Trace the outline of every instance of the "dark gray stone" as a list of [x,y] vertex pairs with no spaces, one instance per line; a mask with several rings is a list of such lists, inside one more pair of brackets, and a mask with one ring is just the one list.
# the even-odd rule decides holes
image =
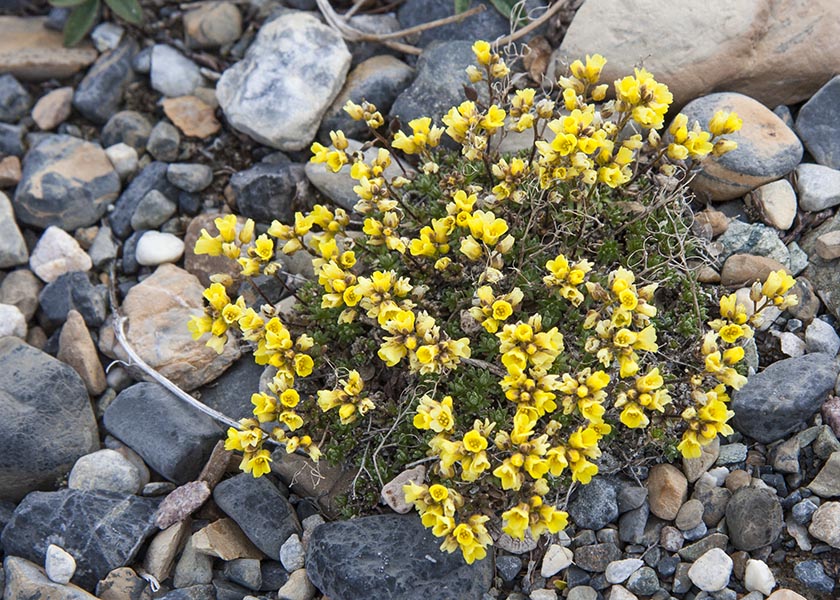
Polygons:
[[618,518],[619,512],[615,487],[602,477],[596,477],[587,485],[580,487],[577,496],[570,504],[568,510],[569,516],[579,528],[597,530],[604,527]]
[[[485,6],[486,10],[462,21],[433,28],[422,32],[418,42],[419,46],[424,47],[434,41],[445,41],[460,40],[469,41],[471,45],[476,40],[492,40],[510,33],[510,25],[508,19],[495,9],[489,1],[485,0],[472,1],[472,6],[480,4]],[[449,17],[454,14],[454,4],[450,2],[442,2],[438,0],[408,0],[400,6],[397,15],[400,23],[403,28],[413,27],[434,20]]]
[[659,575],[666,578],[672,576],[675,572],[680,562],[679,556],[675,555],[670,556],[665,556],[660,559],[657,565],[657,571]]
[[502,555],[497,557],[495,562],[497,571],[504,581],[509,582],[513,581],[519,573],[522,568],[522,562],[520,558],[510,555]]
[[78,458],[98,448],[99,437],[96,422],[83,381],[71,367],[13,337],[0,338],[0,498],[17,501],[34,489],[52,489],[59,479],[68,473]]
[[732,409],[735,413],[733,425],[740,432],[762,443],[771,443],[794,431],[818,411],[828,392],[833,389],[838,373],[838,366],[831,356],[823,354],[809,354],[801,357],[784,359],[773,364],[760,373],[752,376],[744,387],[733,394]]
[[280,562],[272,560],[263,560],[260,565],[262,582],[261,591],[267,591],[276,590],[283,586],[288,581],[289,575],[285,570]]
[[801,525],[807,525],[810,521],[813,514],[817,510],[818,506],[809,499],[803,499],[795,504],[792,508],[792,514],[795,521]]
[[153,128],[147,141],[147,150],[156,160],[171,162],[177,160],[180,141],[180,134],[176,128],[172,124],[165,121],[159,121]]
[[133,77],[133,72],[131,68],[131,61],[138,48],[137,44],[132,38],[125,36],[124,40],[117,48],[101,55],[90,69],[76,88],[73,99],[73,105],[83,116],[96,123],[100,124],[105,123],[119,109],[126,87]]
[[2,545],[6,554],[25,558],[39,564],[44,564],[46,548],[52,543],[60,546],[75,558],[77,566],[72,582],[90,590],[112,570],[130,563],[147,537],[156,530],[152,519],[159,500],[109,492],[100,492],[65,489],[57,492],[32,492],[21,502],[2,534]]
[[136,231],[156,229],[163,224],[177,212],[177,205],[158,190],[152,189],[139,202],[130,222],[133,229]]
[[777,540],[783,528],[783,512],[777,497],[771,491],[750,487],[742,487],[735,491],[726,508],[726,521],[730,539],[737,550],[751,551],[769,545]]
[[800,108],[796,121],[796,131],[807,149],[818,163],[836,169],[840,169],[840,76],[835,76],[821,88]]
[[292,506],[271,481],[267,477],[256,478],[246,473],[242,473],[218,484],[214,490],[213,497],[218,507],[237,523],[249,539],[271,559],[279,559],[281,546],[293,534],[300,534],[302,529]]
[[0,154],[21,156],[25,153],[24,144],[24,137],[26,133],[25,127],[21,125],[15,125],[4,123],[0,123]]
[[252,416],[253,406],[250,401],[251,394],[259,391],[259,381],[265,367],[256,364],[251,356],[244,356],[238,360],[218,378],[212,382],[200,388],[201,401],[212,408],[234,419],[238,419]]
[[188,192],[198,192],[203,190],[211,184],[213,179],[213,173],[211,168],[207,165],[192,163],[179,163],[169,165],[167,172],[167,178],[172,184],[181,190]]
[[444,553],[439,549],[440,540],[423,527],[416,515],[378,515],[346,521],[327,523],[315,529],[309,543],[306,562],[307,573],[313,584],[328,597],[345,600],[366,600],[371,597],[371,591],[376,589],[376,597],[381,600],[479,600],[490,587],[494,572],[492,558],[487,558],[467,566],[460,552]]
[[122,250],[122,272],[127,275],[134,275],[138,273],[140,266],[136,259],[136,248],[139,240],[145,232],[145,230],[135,232],[125,240]]
[[260,564],[260,560],[244,558],[228,561],[225,563],[223,571],[225,576],[231,581],[236,583],[250,590],[256,591],[260,590],[262,583],[262,578]]
[[20,222],[40,228],[45,228],[54,225],[69,231],[95,224],[105,213],[108,207],[117,197],[121,188],[120,179],[104,151],[99,145],[66,135],[45,135],[26,155],[23,161],[22,178],[16,190],[14,201],[15,213]]
[[649,516],[649,503],[645,500],[642,505],[637,508],[628,511],[621,515],[619,519],[619,538],[621,542],[638,544],[643,543],[645,536],[645,530]]
[[709,550],[715,548],[719,548],[724,551],[729,540],[728,536],[721,533],[714,533],[694,543],[679,550],[678,553],[681,558],[689,562],[694,562]]
[[152,128],[152,124],[145,115],[135,111],[125,110],[116,113],[109,118],[101,133],[101,140],[103,147],[109,147],[120,143],[124,143],[134,148],[141,156],[144,151]]
[[15,122],[27,113],[32,103],[32,99],[30,95],[12,74],[5,74],[0,77],[0,121],[11,122]]
[[648,496],[648,491],[646,487],[635,485],[625,485],[620,487],[617,493],[617,500],[619,512],[622,513],[639,508],[644,504]]
[[282,222],[291,222],[294,217],[293,203],[298,183],[305,179],[303,166],[295,164],[275,164],[259,163],[251,168],[234,174],[229,181],[236,198],[239,214],[259,222],[269,223],[276,219]]
[[715,527],[724,516],[726,506],[731,496],[731,492],[726,488],[706,484],[704,485],[696,485],[691,497],[698,500],[703,503],[704,510],[703,515],[703,521],[707,527]]
[[199,585],[173,590],[158,598],[158,600],[217,600],[216,589],[213,585],[208,584],[204,585]]
[[[218,578],[214,578],[212,582],[215,592],[214,600],[242,600],[247,596],[254,596],[254,592],[233,582]],[[278,586],[274,589],[277,589],[281,586]]]
[[80,313],[88,327],[99,327],[104,323],[107,313],[107,290],[104,285],[93,285],[90,280],[88,272],[74,271],[62,275],[42,289],[39,296],[39,303],[45,326],[49,328],[56,328],[65,322],[69,311],[76,310]]
[[182,484],[195,479],[208,459],[216,443],[223,435],[222,429],[210,418],[191,407],[158,384],[143,382],[134,385],[122,391],[105,410],[103,421],[106,430],[139,454],[151,468],[171,481]]
[[834,589],[835,581],[825,573],[823,566],[819,560],[808,560],[796,564],[794,568],[794,574],[797,579],[808,588],[825,593],[831,593]]
[[642,596],[651,596],[661,587],[656,572],[650,566],[645,566],[632,574],[627,581],[625,587],[635,594]]
[[591,572],[603,573],[609,563],[622,559],[622,552],[615,544],[609,543],[598,544],[583,546],[574,550],[574,563],[582,569]]
[[121,239],[125,239],[132,232],[130,222],[133,214],[141,200],[150,190],[155,189],[159,191],[169,198],[177,198],[178,191],[167,179],[166,175],[168,164],[161,162],[152,162],[137,175],[125,191],[121,194],[109,216],[109,221],[115,235]]

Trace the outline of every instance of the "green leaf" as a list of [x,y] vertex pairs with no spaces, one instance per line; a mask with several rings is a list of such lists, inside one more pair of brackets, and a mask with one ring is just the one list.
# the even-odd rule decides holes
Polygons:
[[64,42],[65,46],[70,47],[79,43],[91,29],[98,18],[100,5],[100,0],[88,0],[73,9],[68,18],[64,30]]
[[459,14],[468,10],[471,0],[454,0],[454,13]]
[[141,23],[143,19],[142,9],[137,0],[105,0],[107,5],[120,17],[128,22],[136,25]]
[[77,6],[81,4],[87,0],[49,0],[49,4],[55,7],[64,8],[68,8]]
[[490,0],[491,3],[504,17],[509,18],[514,6],[517,2],[514,0]]

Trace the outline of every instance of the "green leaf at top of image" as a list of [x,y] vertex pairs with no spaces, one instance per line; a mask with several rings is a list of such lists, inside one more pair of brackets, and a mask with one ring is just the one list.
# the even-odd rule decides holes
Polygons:
[[142,22],[142,9],[137,0],[105,0],[107,4],[116,15],[130,23],[137,25]]
[[490,0],[491,4],[504,16],[507,18],[510,18],[511,13],[515,4],[517,4],[518,0]]
[[81,41],[94,25],[99,14],[100,0],[87,0],[87,1],[75,7],[70,14],[65,25],[64,32],[64,42],[65,46],[70,47],[77,44]]
[[454,0],[454,13],[459,14],[466,11],[470,7],[471,0]]
[[69,8],[77,6],[81,4],[87,0],[49,0],[49,5],[60,8]]

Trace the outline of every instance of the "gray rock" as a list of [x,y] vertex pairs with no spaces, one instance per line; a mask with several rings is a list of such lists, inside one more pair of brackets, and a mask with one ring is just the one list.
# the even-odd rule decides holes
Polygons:
[[92,244],[88,250],[88,254],[94,267],[98,269],[102,268],[109,262],[113,260],[117,257],[117,247],[112,235],[111,229],[106,226],[102,226],[99,230]]
[[795,521],[801,525],[806,525],[811,522],[811,517],[818,508],[818,506],[808,499],[804,499],[794,505],[792,509],[792,514]]
[[101,52],[106,52],[115,49],[119,44],[122,39],[125,32],[124,28],[112,22],[103,22],[96,26],[91,32],[90,36],[96,48]]
[[0,284],[0,303],[17,306],[27,321],[33,317],[38,307],[38,297],[43,285],[32,272],[26,269],[19,269],[9,273]]
[[260,567],[260,560],[254,559],[243,558],[226,562],[224,568],[224,574],[228,579],[241,585],[251,590],[257,591],[261,589],[262,585],[262,575]]
[[218,378],[200,389],[201,398],[202,402],[211,407],[234,419],[245,418],[252,415],[253,406],[250,402],[250,394],[258,391],[260,379],[265,367],[256,364],[251,356],[245,356],[237,361]]
[[46,135],[37,145],[28,152],[23,162],[22,179],[16,190],[14,201],[15,214],[20,222],[40,228],[44,228],[55,225],[69,231],[94,224],[103,216],[109,204],[116,199],[121,187],[119,177],[101,146],[66,135]]
[[628,590],[640,596],[651,596],[661,587],[656,573],[653,568],[646,565],[632,574],[627,581],[626,586]]
[[173,590],[159,597],[158,600],[217,600],[215,586],[209,585],[199,585]]
[[136,231],[155,229],[164,223],[177,212],[177,205],[156,189],[152,189],[144,196],[138,204],[134,213],[131,218],[131,226]]
[[293,508],[289,502],[267,477],[255,478],[245,472],[217,484],[212,495],[218,507],[236,522],[251,542],[271,558],[279,560],[282,544],[293,534],[301,534],[301,527]]
[[146,47],[142,49],[136,54],[132,60],[132,67],[136,73],[146,75],[150,73],[151,69],[151,58],[153,46],[149,47]]
[[783,511],[776,496],[767,490],[750,487],[742,487],[735,491],[726,508],[726,520],[731,541],[737,550],[751,551],[772,544],[780,535],[783,528]]
[[509,582],[514,580],[522,569],[522,561],[518,557],[509,555],[501,555],[496,558],[495,563],[497,573],[501,576],[504,581]]
[[[795,286],[794,291],[801,298],[800,305],[790,311],[793,316],[807,322],[811,321],[820,310],[820,299],[836,318],[840,318],[840,272],[835,261],[822,259],[816,252],[816,243],[818,238],[827,233],[840,230],[840,212],[836,212],[833,218],[821,224],[804,235],[800,242],[801,247],[809,256],[809,266],[799,279],[800,283]],[[801,280],[807,280],[807,284]]]
[[[169,198],[177,197],[177,189],[166,179],[167,164],[162,162],[152,162],[142,170],[118,199],[113,210],[109,216],[109,222],[114,233],[119,238],[125,240],[132,232],[130,221],[138,205],[144,196],[152,189],[157,190]],[[124,248],[124,257],[128,251],[128,248]]]
[[616,492],[614,486],[601,477],[592,480],[588,485],[580,487],[576,499],[570,503],[568,510],[569,516],[579,528],[598,530],[615,520],[619,514]]
[[50,488],[69,471],[79,457],[92,451],[98,446],[98,430],[84,383],[72,368],[14,337],[0,338],[0,441],[0,498],[18,501],[32,490]]
[[186,12],[183,17],[184,26],[188,45],[194,48],[214,48],[235,42],[242,34],[242,18],[238,8],[231,2],[215,2]]
[[93,285],[90,281],[88,274],[80,271],[74,271],[62,275],[44,287],[39,296],[39,302],[46,327],[56,328],[65,322],[70,310],[76,310],[81,314],[88,327],[98,327],[102,325],[106,317],[107,305],[107,290],[104,285]]
[[828,498],[840,496],[840,450],[831,454],[828,459],[812,482],[807,486],[811,491],[822,498]]
[[167,179],[176,187],[187,192],[198,192],[203,190],[211,184],[213,179],[213,173],[211,168],[207,165],[191,163],[180,163],[176,164],[170,164],[167,171]]
[[602,543],[583,546],[579,547],[574,550],[574,563],[580,568],[589,572],[603,573],[609,564],[621,559],[622,555],[621,551],[615,544],[609,543]]
[[641,507],[628,511],[620,516],[619,523],[619,539],[626,543],[643,543],[645,535],[645,530],[649,516],[649,506],[646,500]]
[[151,468],[171,481],[181,484],[195,479],[211,453],[222,432],[221,428],[209,417],[198,412],[157,384],[144,382],[136,384],[122,391],[106,409],[103,419],[105,429],[139,454]]
[[[395,13],[390,12],[382,14],[355,14],[349,21],[350,26],[366,33],[379,34],[389,34],[398,31],[402,28]],[[368,42],[349,42],[348,47],[352,56],[352,65],[357,65],[374,56],[386,54],[399,56],[399,52],[382,45],[374,41]]]
[[236,198],[238,211],[241,216],[252,218],[257,222],[269,223],[275,219],[284,222],[291,222],[295,216],[293,202],[298,184],[305,179],[304,170],[301,165],[290,163],[276,164],[260,163],[248,169],[234,174],[229,181]]
[[808,588],[819,592],[830,593],[834,590],[835,581],[825,573],[823,566],[818,560],[807,560],[799,563],[794,566],[794,577]]
[[76,567],[75,558],[60,547],[54,544],[50,544],[47,548],[45,562],[45,571],[50,580],[56,583],[63,584],[69,583],[75,573]]
[[703,554],[714,548],[718,548],[722,550],[726,549],[729,539],[726,535],[719,533],[714,533],[688,546],[686,546],[678,551],[680,558],[689,562],[693,562],[700,558]]
[[[418,45],[424,47],[435,41],[444,41],[463,40],[471,43],[477,40],[492,40],[510,33],[510,25],[507,19],[486,0],[480,0],[472,5],[484,5],[486,10],[463,21],[449,24],[423,31],[420,35]],[[400,24],[404,28],[413,27],[437,19],[448,17],[454,15],[454,6],[450,3],[433,0],[408,0],[400,6],[397,14]]]
[[718,548],[713,548],[697,559],[691,566],[688,572],[688,576],[693,584],[703,591],[710,592],[719,592],[727,586],[733,569],[733,560],[727,555],[725,551]]
[[2,544],[7,555],[19,556],[37,563],[43,563],[48,544],[59,539],[62,547],[76,558],[77,566],[73,581],[82,587],[92,588],[112,570],[131,562],[145,540],[154,530],[153,517],[158,500],[105,492],[82,491],[66,489],[56,492],[32,492],[18,505],[11,520],[2,533]]
[[10,200],[4,193],[0,191],[0,270],[28,263],[29,255],[24,238],[15,221],[13,208]]
[[293,534],[281,545],[279,559],[286,571],[291,572],[304,567],[305,561],[305,553],[304,548],[297,534]]
[[173,48],[165,44],[157,44],[152,48],[151,59],[151,87],[168,97],[174,97],[191,95],[197,87],[203,85],[204,81],[199,71],[199,67],[195,63]]
[[127,38],[119,47],[100,56],[76,88],[73,99],[73,106],[85,117],[98,124],[105,123],[119,108],[126,88],[132,79],[134,74],[131,68],[131,59],[138,49],[138,44],[131,38]]
[[114,492],[124,494],[137,494],[142,487],[141,475],[138,469],[120,453],[109,449],[103,449],[79,458],[70,473],[67,486],[71,489],[93,491],[97,490]]
[[635,485],[624,485],[618,490],[617,497],[619,512],[623,513],[641,507],[644,503],[648,496],[648,491],[646,487]]
[[745,386],[734,393],[731,406],[735,413],[733,424],[740,432],[763,443],[769,443],[780,439],[795,430],[819,409],[826,395],[833,387],[838,374],[838,365],[826,354],[811,354],[802,357],[785,359],[777,362],[750,378]]
[[790,271],[793,276],[797,276],[808,267],[808,256],[796,242],[790,242],[787,246],[790,256]]
[[5,593],[3,597],[15,600],[33,598],[48,600],[96,600],[95,596],[74,585],[64,585],[51,581],[42,568],[25,559],[13,556],[7,556],[0,571],[4,576],[0,574],[0,592],[5,586]]
[[746,445],[739,442],[730,444],[726,444],[720,447],[720,452],[715,464],[718,465],[728,465],[741,463],[746,460],[748,450]]
[[24,137],[26,133],[26,129],[24,126],[12,125],[0,122],[0,153],[8,155],[23,156],[24,152]]
[[213,557],[198,552],[195,548],[191,537],[185,546],[180,558],[175,568],[173,579],[173,584],[178,588],[183,588],[195,585],[208,584],[212,581],[213,575]]
[[316,134],[322,116],[340,90],[350,66],[351,57],[342,38],[332,29],[319,22],[314,16],[299,12],[289,12],[263,25],[244,59],[227,69],[217,84],[216,91],[219,102],[231,126],[262,143],[283,150],[299,150],[307,147]]
[[124,143],[134,148],[139,154],[144,151],[152,129],[152,124],[145,115],[135,111],[125,110],[116,113],[109,118],[102,131],[101,136],[102,145],[107,148],[120,143]]
[[738,220],[733,220],[726,231],[716,241],[722,245],[722,251],[718,258],[723,262],[733,254],[747,254],[767,257],[777,261],[786,267],[790,266],[790,253],[776,230],[759,223],[750,225]]
[[128,567],[122,567],[114,570],[109,573],[106,578],[99,582],[96,587],[96,595],[102,599],[109,598],[116,600],[152,600],[152,594],[147,581],[139,577],[134,570]]
[[415,515],[379,515],[329,523],[316,528],[310,540],[306,556],[307,572],[313,584],[326,595],[344,600],[367,600],[372,590],[377,590],[377,598],[397,600],[442,600],[455,597],[465,600],[479,600],[490,587],[493,576],[492,560],[488,558],[467,566],[459,552],[450,554],[439,551],[440,541],[424,528]]
[[32,104],[32,97],[13,75],[7,73],[0,77],[0,121],[9,122],[14,122],[26,114]]
[[644,566],[644,562],[640,559],[636,558],[629,558],[612,562],[606,567],[605,576],[607,582],[613,584],[622,583],[627,580],[630,576]]
[[149,136],[147,147],[148,152],[157,160],[171,162],[177,160],[180,141],[180,134],[175,126],[165,121],[161,121],[154,126]]
[[137,150],[123,142],[115,145],[107,147],[105,151],[108,157],[122,181],[133,178],[139,167],[139,160]]
[[821,88],[800,108],[796,121],[796,131],[810,153],[818,163],[836,169],[840,169],[840,127],[840,76],[835,76]]
[[840,350],[840,339],[834,327],[825,321],[819,319],[815,319],[806,327],[805,338],[806,346],[809,353],[823,353],[833,357],[837,355]]
[[817,212],[840,204],[840,192],[838,188],[840,184],[840,171],[826,166],[804,163],[796,167],[796,184],[799,200],[799,208],[804,211]]

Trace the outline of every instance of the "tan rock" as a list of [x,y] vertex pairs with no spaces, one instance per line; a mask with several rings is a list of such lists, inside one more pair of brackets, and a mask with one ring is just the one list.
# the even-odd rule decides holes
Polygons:
[[180,522],[172,525],[158,533],[152,540],[146,552],[144,567],[145,571],[160,581],[166,580],[172,571],[176,557],[185,544],[190,532],[191,520],[188,518]]
[[178,129],[186,135],[203,139],[212,136],[220,130],[221,125],[216,118],[214,109],[196,96],[183,96],[172,98],[168,98],[163,101],[163,108],[166,115]]
[[715,438],[712,442],[706,445],[701,448],[701,456],[696,458],[683,458],[682,462],[683,466],[683,471],[688,481],[692,483],[696,481],[713,466],[720,453],[720,443],[719,438]]
[[242,35],[242,18],[240,12],[234,4],[229,2],[216,2],[207,4],[184,14],[183,20],[188,46],[195,48],[215,48],[236,41]]
[[215,521],[194,534],[192,538],[193,546],[197,552],[207,555],[216,557],[226,561],[242,558],[262,559],[264,555],[245,535],[236,523],[232,519],[225,518]]
[[89,271],[92,267],[92,262],[88,254],[83,251],[79,244],[70,234],[56,226],[50,226],[44,232],[32,252],[29,260],[30,268],[39,278],[48,283],[53,281],[64,274],[73,271]]
[[96,592],[98,597],[102,600],[151,600],[152,594],[148,584],[145,580],[139,577],[134,570],[128,567],[120,567],[112,571],[102,580],[97,585]]
[[818,255],[825,260],[832,260],[840,257],[840,230],[832,231],[819,236],[816,241],[815,248]]
[[22,176],[20,159],[16,156],[8,156],[0,160],[0,188],[12,187],[18,184]]
[[797,203],[795,191],[790,183],[785,178],[758,187],[746,196],[747,204],[756,208],[759,212],[764,223],[785,232],[793,225],[797,212]]
[[675,519],[681,507],[688,495],[687,491],[688,483],[684,474],[671,464],[660,464],[654,466],[650,471],[647,483],[649,494],[650,511],[659,518],[670,521]]
[[715,284],[720,283],[721,279],[720,273],[713,268],[707,265],[701,265],[697,272],[697,278],[700,283]]
[[828,544],[834,548],[840,549],[840,501],[824,502],[813,515],[808,531],[812,536]]
[[[607,83],[631,73],[640,63],[670,87],[678,107],[710,91],[725,89],[750,95],[770,107],[782,104],[794,104],[809,97],[838,72],[837,57],[840,53],[840,4],[833,0],[778,2],[774,0],[707,0],[702,3],[682,2],[662,3],[656,0],[617,2],[613,0],[587,0],[578,10],[556,55],[568,61],[598,52],[609,59],[601,78]],[[820,43],[820,53],[814,54],[814,43]]]
[[384,486],[381,492],[381,498],[391,509],[400,514],[405,514],[409,512],[413,509],[413,504],[406,502],[403,486],[409,483],[420,484],[424,481],[426,470],[425,465],[419,465],[413,468],[405,470],[398,475]]
[[[238,263],[224,256],[197,255],[194,251],[196,242],[200,237],[203,228],[212,236],[217,236],[219,232],[214,222],[216,218],[226,216],[221,213],[204,213],[193,218],[188,227],[184,239],[185,248],[184,259],[184,266],[187,271],[196,276],[203,285],[210,286],[210,276],[216,274],[227,274],[235,281],[241,280],[241,268]],[[245,217],[237,217],[237,230],[244,226],[246,221]]]
[[[126,335],[128,342],[143,360],[183,389],[188,391],[214,380],[241,355],[237,344],[227,344],[221,356],[200,341],[194,341],[186,326],[190,317],[203,314],[203,288],[198,279],[184,270],[170,264],[160,265],[152,275],[130,290],[122,305],[123,314],[127,316]],[[100,349],[109,356],[124,360],[128,358],[124,350],[115,339],[112,326],[108,323],[100,330]],[[135,371],[135,375],[139,378],[145,375]]]
[[95,346],[83,318],[80,313],[72,309],[68,314],[67,319],[61,330],[57,358],[72,367],[82,378],[88,391],[92,395],[99,395],[106,389],[107,385],[106,377]]
[[98,54],[89,42],[85,41],[72,48],[63,47],[63,33],[45,28],[46,17],[25,17],[3,16],[0,20],[0,72],[12,74],[21,79],[40,81],[52,78],[62,79],[76,73],[96,60]]
[[725,261],[721,273],[721,284],[730,287],[738,287],[751,285],[754,281],[764,281],[771,272],[780,270],[789,271],[782,264],[775,260],[767,257],[747,254],[733,254]]
[[695,228],[699,234],[710,239],[717,237],[726,231],[729,225],[729,219],[723,212],[709,208],[695,214]]
[[72,87],[63,87],[54,90],[48,93],[39,99],[32,110],[32,118],[41,130],[46,131],[52,130],[67,119],[71,113],[73,93],[74,91]]
[[742,487],[750,485],[751,477],[747,472],[741,469],[736,469],[727,476],[725,483],[726,488],[731,492],[733,492]]
[[765,599],[768,600],[807,600],[805,597],[791,590],[787,589],[781,589],[774,592]]
[[4,598],[14,599],[23,598],[36,598],[40,600],[98,600],[94,596],[74,584],[61,584],[51,581],[41,567],[22,558],[8,556],[3,563],[6,577]]

